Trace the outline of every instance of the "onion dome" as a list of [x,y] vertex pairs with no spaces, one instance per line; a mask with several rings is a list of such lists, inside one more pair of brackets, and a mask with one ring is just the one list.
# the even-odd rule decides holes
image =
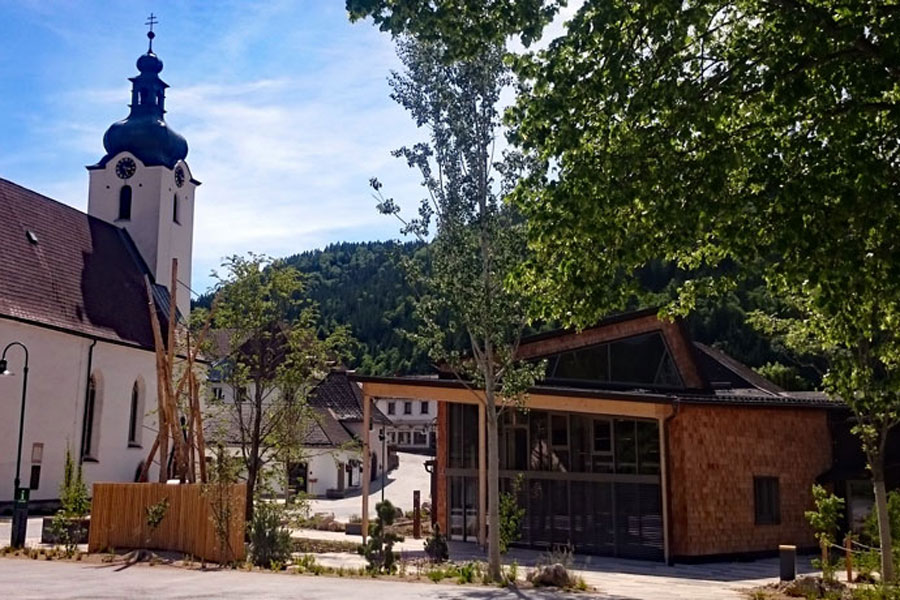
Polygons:
[[172,169],[176,163],[187,156],[188,146],[185,138],[171,129],[164,120],[165,91],[169,86],[158,77],[164,63],[152,52],[152,41],[155,36],[151,30],[148,34],[150,41],[150,47],[147,53],[138,58],[136,65],[140,73],[136,77],[128,78],[132,83],[132,94],[129,117],[110,125],[104,136],[103,141],[106,154],[96,167],[102,167],[113,157],[124,150],[130,152],[147,166],[164,165]]

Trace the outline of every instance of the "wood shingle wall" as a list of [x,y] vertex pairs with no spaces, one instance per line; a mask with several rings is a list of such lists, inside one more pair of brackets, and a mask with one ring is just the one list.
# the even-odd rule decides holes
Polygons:
[[[821,409],[680,405],[677,416],[670,422],[669,439],[672,556],[679,557],[774,551],[779,544],[794,544],[800,547],[815,547],[815,541],[803,513],[812,507],[811,487],[816,478],[831,466],[831,446],[826,411]],[[755,524],[754,477],[778,476],[780,493],[780,524],[760,525]]]

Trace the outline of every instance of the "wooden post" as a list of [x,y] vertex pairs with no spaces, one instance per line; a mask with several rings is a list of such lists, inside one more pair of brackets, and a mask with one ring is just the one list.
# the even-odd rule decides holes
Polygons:
[[478,510],[478,541],[480,545],[485,546],[487,538],[486,522],[487,516],[487,466],[486,443],[486,409],[484,403],[479,403],[478,408]]
[[362,511],[361,519],[361,523],[363,543],[367,542],[368,527],[369,501],[371,470],[370,449],[371,397],[364,393],[363,398],[363,421],[362,425],[363,451]]
[[669,491],[668,472],[668,458],[666,432],[666,418],[657,419],[659,436],[658,440],[660,452],[660,463],[661,471],[660,475],[662,498],[662,522],[664,562],[668,565],[670,562],[671,555],[669,533],[669,516],[668,511],[669,507],[668,498]]
[[852,583],[853,581],[852,545],[852,540],[849,534],[845,536],[844,544],[845,546],[845,562],[847,579],[847,583]]

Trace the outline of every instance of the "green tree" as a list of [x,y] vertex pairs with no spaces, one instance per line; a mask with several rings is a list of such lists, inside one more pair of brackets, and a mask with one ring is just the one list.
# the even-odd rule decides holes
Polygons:
[[346,0],[345,6],[352,21],[369,18],[382,30],[396,36],[411,36],[423,42],[440,44],[444,48],[446,60],[473,58],[481,53],[485,46],[502,46],[509,35],[517,35],[526,47],[539,38],[544,26],[554,17],[560,7],[566,5],[566,0],[438,0],[426,2],[419,0]]
[[[636,273],[656,260],[670,261],[689,275],[677,288],[670,312],[686,312],[700,299],[733,290],[739,277],[755,273],[787,310],[767,315],[797,347],[814,348],[829,358],[823,385],[852,408],[873,477],[883,548],[891,548],[885,498],[883,455],[887,433],[900,419],[900,260],[899,160],[900,152],[900,11],[880,1],[822,2],[592,0],[581,6],[564,36],[538,54],[521,58],[517,65],[522,83],[518,100],[509,115],[515,141],[542,163],[519,189],[516,202],[527,217],[534,259],[520,281],[538,303],[537,314],[583,325],[624,306],[642,293]],[[891,551],[882,552],[884,578],[894,579]]]
[[[397,215],[404,223],[403,231],[424,239],[433,234],[428,253],[430,268],[427,272],[409,267],[418,293],[414,311],[421,324],[412,337],[438,363],[453,371],[486,408],[488,523],[499,523],[499,469],[498,418],[504,407],[517,405],[533,382],[541,365],[520,364],[514,357],[526,322],[524,299],[505,288],[504,281],[520,263],[525,252],[522,222],[513,210],[499,200],[513,178],[512,168],[496,168],[493,152],[499,125],[498,100],[502,89],[512,81],[503,61],[503,47],[496,45],[467,60],[448,61],[444,45],[403,38],[397,47],[406,72],[391,76],[392,97],[411,113],[418,125],[428,127],[430,142],[400,149],[395,153],[421,172],[427,195],[416,218],[404,220],[393,200],[381,195],[379,181],[372,179],[382,213]],[[490,578],[501,581],[499,528],[490,526],[488,540]]]
[[350,339],[348,329],[339,326],[327,334],[320,331],[317,306],[308,299],[304,279],[297,270],[262,256],[252,254],[248,257],[232,256],[223,263],[227,274],[218,277],[219,296],[216,307],[215,327],[228,335],[227,354],[214,365],[214,370],[232,388],[231,401],[209,401],[209,408],[213,419],[223,424],[220,435],[231,438],[218,440],[223,443],[238,441],[247,485],[247,521],[252,521],[254,505],[261,484],[265,486],[271,473],[266,468],[271,462],[280,465],[301,459],[303,436],[313,420],[306,402],[308,394],[319,380],[326,375],[330,364],[340,358]]

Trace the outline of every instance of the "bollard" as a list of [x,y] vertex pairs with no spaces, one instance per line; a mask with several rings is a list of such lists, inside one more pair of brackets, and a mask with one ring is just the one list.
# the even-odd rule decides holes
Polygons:
[[793,581],[796,577],[796,546],[792,545],[779,545],[780,563],[780,581]]
[[413,535],[414,539],[419,539],[421,535],[421,521],[420,498],[420,490],[414,490],[413,495]]
[[848,584],[853,582],[853,574],[852,551],[852,540],[849,534],[845,538],[845,560],[847,579]]

